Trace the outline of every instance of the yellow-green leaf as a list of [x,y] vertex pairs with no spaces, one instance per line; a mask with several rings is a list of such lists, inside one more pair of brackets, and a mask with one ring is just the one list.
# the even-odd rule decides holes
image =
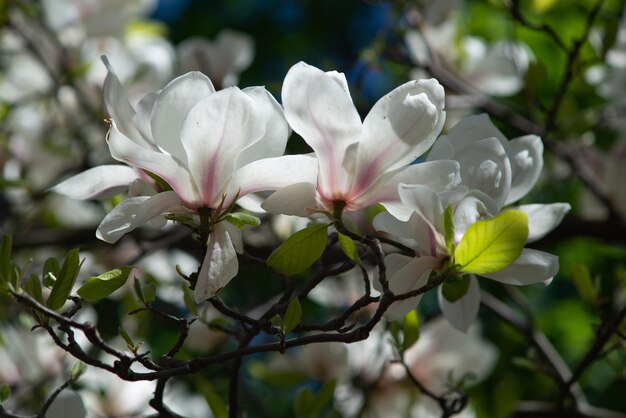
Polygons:
[[302,308],[298,298],[294,298],[289,304],[283,319],[283,325],[285,333],[289,332],[295,328],[300,321],[302,316]]
[[470,275],[466,275],[450,282],[444,282],[442,286],[442,293],[444,297],[448,302],[453,303],[463,297],[467,292],[469,288],[470,282]]
[[592,280],[589,270],[586,265],[579,263],[575,263],[572,270],[572,278],[575,286],[578,292],[583,299],[590,304],[594,304],[597,300],[597,293]]
[[234,212],[236,213],[231,213],[227,215],[225,219],[230,223],[240,229],[243,229],[246,225],[251,226],[256,226],[260,225],[261,221],[258,217],[242,212]]
[[268,265],[277,271],[289,275],[296,274],[305,270],[313,264],[322,254],[325,249],[328,225],[324,224],[320,224],[311,226],[297,232],[290,237],[270,255],[267,261]]
[[544,13],[546,12],[555,6],[558,1],[559,0],[532,0],[532,8],[535,12],[540,13]]
[[419,336],[419,332],[420,326],[419,317],[415,309],[405,315],[403,319],[403,334],[402,351],[404,351],[410,347],[418,340]]
[[353,240],[348,236],[338,232],[338,240],[341,248],[345,255],[351,260],[357,264],[361,263],[357,248]]
[[468,228],[459,244],[455,250],[455,263],[457,271],[470,273],[481,274],[496,272],[508,266],[520,256],[528,236],[528,216],[521,210],[506,210],[496,217],[491,219],[477,221]]
[[70,294],[80,268],[81,263],[79,259],[79,249],[72,249],[67,255],[62,265],[61,266],[47,301],[47,306],[51,309],[55,310],[62,307]]
[[[135,267],[129,266],[125,266],[108,271],[100,275],[90,277],[77,291],[78,295],[83,299],[89,302],[95,302],[108,296],[121,287],[126,281],[131,271]],[[145,293],[146,289],[144,287],[143,292]]]

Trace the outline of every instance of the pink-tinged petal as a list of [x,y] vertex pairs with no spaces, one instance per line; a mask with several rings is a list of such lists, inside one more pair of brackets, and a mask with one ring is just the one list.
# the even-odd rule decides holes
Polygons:
[[545,282],[551,279],[558,273],[559,267],[559,260],[557,256],[541,251],[530,249],[524,249],[519,258],[510,265],[504,269],[494,273],[485,274],[484,276],[502,283],[513,285],[527,285],[541,282]]
[[460,167],[458,161],[448,160],[441,160],[415,164],[413,165],[402,167],[386,173],[373,185],[366,189],[362,195],[352,201],[352,205],[360,207],[366,207],[378,203],[396,202],[400,201],[398,190],[399,185],[403,183],[409,185],[422,185],[427,186],[436,192],[445,190],[460,183],[461,179],[459,173]]
[[344,76],[337,74],[331,75],[300,61],[290,69],[285,78],[282,91],[282,98],[286,118],[293,130],[299,134],[315,152],[320,164],[320,174],[319,185],[320,191],[332,197],[333,194],[346,192],[338,188],[345,185],[348,174],[341,168],[347,147],[359,139],[362,123],[342,80]]
[[478,141],[488,138],[496,138],[502,143],[504,147],[508,147],[508,139],[495,127],[486,114],[480,114],[471,116],[464,118],[460,121],[448,132],[447,136],[454,147],[456,153]]
[[360,189],[372,184],[385,172],[409,164],[426,151],[433,143],[439,134],[445,121],[444,101],[444,91],[442,86],[434,79],[407,82],[381,98],[375,105],[364,120],[357,156],[355,188]]
[[[389,285],[391,291],[397,295],[421,288],[426,285],[431,271],[439,265],[438,260],[433,257],[420,257],[412,260],[396,272],[388,275]],[[387,310],[384,315],[389,320],[395,320],[400,319],[409,312],[417,307],[422,296],[423,295],[420,295],[401,301],[393,303]]]
[[509,159],[505,150],[500,141],[496,138],[487,138],[475,142],[470,146],[464,148],[461,152],[457,152],[456,159],[460,165],[462,184],[466,186],[470,189],[476,189],[485,193],[495,200],[500,208],[504,205],[511,188],[512,171]]
[[209,238],[207,251],[200,270],[194,293],[195,302],[199,303],[215,295],[218,291],[229,283],[238,273],[238,264],[237,255],[231,239],[221,222],[215,224]]
[[279,157],[269,158],[254,161],[239,169],[234,173],[228,185],[226,195],[236,194],[238,190],[241,197],[251,193],[262,191],[277,190],[294,183],[309,183],[314,184],[316,181],[318,170],[317,160],[311,155],[288,155]]
[[533,187],[537,181],[541,173],[543,166],[543,144],[540,138],[534,134],[510,140],[508,151],[512,169],[512,179],[510,192],[506,200],[505,204],[509,204],[518,200],[525,196]]
[[102,221],[97,230],[96,235],[99,239],[109,243],[114,243],[122,237],[122,236],[165,212],[180,211],[181,207],[180,203],[175,193],[170,191],[157,194],[151,197],[144,196],[131,198],[125,200],[113,208]]
[[528,215],[529,234],[527,242],[533,242],[542,238],[560,224],[566,214],[571,210],[571,206],[567,203],[554,203],[552,204],[536,204],[522,205],[516,208],[523,211]]
[[134,141],[142,142],[142,138],[133,123],[133,118],[135,115],[135,111],[131,105],[116,74],[106,56],[102,56],[102,60],[108,71],[103,87],[103,96],[106,109],[109,114],[118,126],[122,133]]
[[136,171],[130,167],[119,165],[104,165],[89,169],[70,178],[53,187],[51,191],[65,195],[75,199],[83,200],[94,199],[109,197],[124,191],[132,181],[139,178]]
[[296,183],[279,189],[267,198],[261,205],[263,209],[272,214],[279,214],[299,216],[305,217],[311,214],[310,209],[319,209],[319,205],[316,196],[316,192],[314,184],[306,182],[301,183]]
[[186,151],[189,170],[201,193],[203,204],[209,207],[216,207],[220,202],[222,189],[235,171],[237,159],[242,150],[262,137],[264,133],[264,124],[261,113],[253,100],[236,87],[231,87],[215,93],[199,101],[189,112],[183,123],[181,133],[182,143]]
[[467,332],[469,328],[475,321],[477,317],[480,305],[480,289],[476,278],[472,274],[470,277],[470,283],[466,294],[454,302],[449,301],[443,296],[442,285],[438,289],[438,298],[440,308],[446,318],[453,327],[465,333]]
[[238,157],[236,167],[240,168],[253,161],[268,158],[280,156],[284,153],[287,141],[290,134],[290,129],[284,116],[283,109],[273,96],[264,87],[250,87],[243,90],[257,105],[265,122],[265,132],[262,138],[245,148]]
[[201,205],[199,194],[191,177],[186,167],[172,156],[166,154],[142,147],[129,139],[118,130],[114,122],[110,129],[107,139],[111,156],[115,159],[126,164],[146,170],[157,175],[167,182],[186,205],[191,208]]
[[183,126],[183,122],[191,108],[199,101],[215,92],[214,88],[208,77],[199,72],[190,72],[172,80],[159,94],[153,108],[151,120],[151,130],[157,145],[170,154],[176,157],[183,163],[187,163],[187,155],[181,141],[181,130]]

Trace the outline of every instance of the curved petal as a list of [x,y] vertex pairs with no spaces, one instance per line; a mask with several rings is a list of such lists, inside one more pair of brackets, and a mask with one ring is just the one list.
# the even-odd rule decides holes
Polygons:
[[238,262],[236,252],[230,237],[221,222],[214,225],[213,230],[210,235],[206,254],[201,267],[195,289],[194,294],[195,301],[199,303],[215,295],[218,291],[229,283],[238,273]]
[[89,169],[66,180],[53,187],[51,191],[68,196],[72,198],[82,200],[95,199],[105,197],[109,197],[124,191],[129,185],[133,181],[139,177],[136,171],[128,166],[116,165],[104,165]]
[[444,230],[444,225],[443,221],[444,209],[441,201],[438,195],[429,187],[420,185],[409,185],[401,184],[398,189],[402,203],[411,208],[431,224],[435,232],[442,234]]
[[366,207],[378,203],[396,202],[400,200],[398,189],[399,185],[403,183],[409,185],[422,185],[427,186],[436,192],[445,190],[460,183],[461,179],[459,173],[460,167],[458,162],[453,160],[440,160],[415,164],[399,168],[395,170],[385,173],[374,185],[364,191],[363,195],[354,200],[352,204],[359,207]]
[[[414,259],[394,273],[388,276],[390,290],[397,295],[421,288],[427,284],[430,273],[433,268],[437,267],[438,261],[433,257],[420,257]],[[387,310],[384,315],[389,320],[394,320],[401,319],[404,315],[417,307],[422,296],[422,294],[414,297],[393,303]]]
[[524,211],[528,216],[529,233],[527,242],[533,242],[542,238],[560,224],[566,214],[571,210],[571,206],[567,203],[554,203],[552,204],[538,204],[520,205],[517,209]]
[[454,302],[448,301],[443,295],[443,286],[439,286],[438,291],[438,295],[439,305],[445,317],[453,327],[465,333],[467,332],[469,328],[475,321],[477,317],[480,305],[480,289],[476,277],[470,275],[470,283],[466,294]]
[[261,205],[263,209],[272,214],[280,214],[306,217],[312,213],[308,209],[315,209],[319,208],[316,196],[315,186],[311,183],[304,182],[292,184],[279,189],[267,198]]
[[508,151],[512,170],[511,190],[504,204],[508,204],[516,201],[523,197],[530,191],[537,181],[541,173],[543,166],[543,144],[540,137],[534,135],[529,135],[514,139],[509,142],[510,147]]
[[264,133],[264,125],[261,114],[254,101],[235,86],[212,94],[196,103],[189,112],[183,123],[180,136],[187,155],[189,171],[200,191],[203,204],[209,207],[213,207],[218,204],[221,199],[220,193],[228,180],[234,173],[236,160],[243,149],[260,138]]
[[406,242],[411,242],[410,246],[415,245],[411,229],[407,222],[400,220],[388,212],[381,212],[374,217],[372,224],[376,231],[385,232],[392,235],[397,238],[399,238]]
[[254,192],[280,189],[291,184],[304,182],[314,184],[316,180],[318,167],[317,160],[313,157],[309,155],[288,155],[279,157],[270,158],[254,161],[239,169],[234,173],[229,183],[226,194],[235,194],[239,190],[239,196],[243,196]]
[[494,273],[485,274],[484,276],[503,283],[513,285],[525,285],[548,281],[556,275],[559,269],[559,260],[557,256],[541,251],[530,249],[524,249],[518,259],[510,265],[502,270]]
[[113,208],[102,221],[97,230],[96,235],[99,239],[109,243],[114,243],[127,233],[131,231],[163,213],[180,209],[180,203],[175,193],[170,191],[157,194],[151,197],[144,196],[131,198],[125,200]]
[[444,89],[435,79],[406,82],[383,97],[376,103],[363,122],[363,127],[357,157],[355,187],[360,188],[373,183],[384,172],[409,164],[426,151],[433,143],[439,134],[445,121],[444,101]]
[[169,184],[179,197],[187,206],[192,207],[197,206],[199,202],[199,194],[187,169],[180,162],[170,155],[144,148],[129,139],[118,130],[115,123],[113,123],[108,134],[107,140],[111,156],[115,159],[126,164],[146,170],[159,176]]
[[152,134],[151,121],[151,117],[155,102],[158,97],[158,92],[151,92],[144,96],[138,103],[136,112],[132,119],[134,125],[147,144],[150,144],[152,148],[157,149],[155,141]]
[[280,156],[284,153],[287,141],[290,134],[290,129],[284,116],[283,109],[273,96],[264,87],[250,87],[242,90],[247,95],[254,100],[263,116],[265,123],[265,133],[259,140],[250,145],[242,151],[237,160],[236,167],[240,168],[253,161],[268,158]]
[[327,74],[312,66],[301,62],[291,67],[284,80],[282,91],[282,99],[285,111],[285,116],[293,130],[299,134],[315,152],[320,164],[320,174],[319,187],[330,194],[337,188],[337,184],[345,184],[346,173],[342,168],[345,153],[348,146],[359,139],[362,123],[349,94],[343,75],[337,74]]
[[459,162],[461,174],[462,184],[471,189],[477,189],[485,193],[494,199],[500,208],[502,207],[510,193],[512,174],[510,162],[504,147],[498,139],[493,137],[474,142],[471,146],[465,147],[462,152],[457,152],[455,159]]
[[111,117],[119,127],[120,130],[133,141],[140,141],[141,137],[133,123],[133,118],[135,115],[135,111],[131,105],[116,74],[111,65],[107,57],[103,55],[102,60],[107,69],[107,75],[104,82],[103,89],[103,96],[106,109]]
[[215,92],[214,88],[208,77],[199,72],[189,72],[170,81],[159,94],[153,108],[151,120],[151,130],[157,145],[184,163],[187,163],[187,156],[181,142],[181,128],[186,117],[191,108],[199,101]]
[[474,143],[483,139],[496,137],[502,143],[505,148],[508,147],[508,140],[495,126],[490,120],[487,114],[481,114],[465,117],[460,121],[449,131],[447,135],[457,153],[464,148]]

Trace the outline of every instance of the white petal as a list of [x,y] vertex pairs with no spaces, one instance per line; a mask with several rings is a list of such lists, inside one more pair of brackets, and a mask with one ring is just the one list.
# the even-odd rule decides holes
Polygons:
[[303,182],[289,185],[278,190],[268,197],[260,206],[268,212],[274,214],[292,215],[306,217],[312,213],[307,209],[317,209],[319,205],[317,201],[315,187],[312,183]]
[[556,275],[559,269],[559,260],[557,256],[541,251],[530,249],[524,249],[518,259],[510,265],[502,270],[494,273],[485,274],[484,276],[503,283],[513,285],[525,285],[548,281]]
[[114,122],[111,127],[107,138],[110,152],[113,158],[119,161],[135,167],[141,168],[157,175],[167,182],[187,206],[192,207],[197,205],[199,200],[199,195],[194,183],[186,167],[173,157],[160,152],[145,148],[130,140],[118,130]]
[[243,238],[243,231],[234,225],[233,225],[228,222],[224,222],[220,224],[228,234],[235,249],[238,254],[243,254],[244,249]]
[[[388,275],[390,290],[395,294],[399,294],[418,289],[426,285],[431,271],[438,265],[438,261],[433,257],[420,257],[414,259],[399,270]],[[420,295],[401,301],[393,303],[387,310],[384,315],[389,320],[395,320],[400,319],[406,314],[417,307],[422,296],[423,295]]]
[[361,129],[361,120],[343,83],[338,81],[343,76],[337,75],[330,75],[312,66],[301,62],[291,67],[283,82],[282,97],[286,118],[293,130],[299,134],[315,152],[320,164],[320,188],[330,193],[337,188],[339,183],[344,184],[346,175],[342,167],[347,147],[358,140]]
[[375,230],[385,232],[401,239],[414,241],[413,240],[412,232],[409,224],[405,221],[400,220],[388,212],[381,212],[374,217],[372,223]]
[[116,165],[104,165],[89,169],[70,178],[53,187],[51,191],[65,195],[75,199],[84,200],[109,197],[124,191],[134,179],[139,178],[136,171],[128,166]]
[[244,148],[261,138],[264,133],[264,125],[261,113],[252,99],[235,87],[231,87],[212,94],[201,100],[192,107],[184,121],[180,134],[187,156],[189,170],[202,194],[202,202],[209,207],[215,207],[221,200],[220,193],[235,170],[235,166],[238,156]]
[[438,295],[439,305],[444,315],[451,325],[462,332],[466,332],[475,321],[477,317],[480,305],[480,289],[476,278],[472,274],[470,277],[470,283],[466,294],[454,302],[450,302],[444,297],[442,292],[443,286],[439,286],[438,291]]
[[434,231],[441,233],[444,231],[443,217],[444,213],[444,209],[441,201],[438,195],[429,187],[420,185],[407,185],[403,184],[399,186],[399,192],[402,203],[411,208],[420,215],[433,226]]
[[155,141],[152,134],[151,121],[151,117],[155,102],[158,97],[158,92],[152,92],[142,98],[137,105],[137,111],[133,118],[133,123],[137,130],[146,142],[146,143],[151,145],[155,149],[157,149]]
[[316,182],[318,166],[317,161],[314,157],[307,155],[288,155],[274,158],[268,158],[252,162],[237,170],[233,175],[229,184],[227,193],[236,193],[238,189],[241,196],[260,191],[275,190],[282,188],[291,184],[304,182],[313,184]]
[[543,144],[540,137],[533,135],[528,135],[526,136],[514,139],[509,142],[510,146],[508,152],[511,163],[512,171],[512,179],[510,192],[506,200],[506,204],[514,202],[525,196],[533,187],[540,176],[543,166]]
[[401,183],[409,185],[420,185],[427,186],[436,192],[445,190],[458,184],[461,180],[459,173],[460,168],[457,161],[449,160],[441,160],[427,162],[401,167],[395,170],[385,173],[376,183],[365,190],[363,194],[352,203],[361,207],[366,207],[377,203],[398,202],[400,199],[398,192],[398,188]]
[[502,143],[505,148],[508,146],[508,139],[495,127],[486,114],[474,115],[464,118],[460,121],[448,132],[447,136],[457,153],[464,148],[474,143],[483,139],[495,137]]
[[103,96],[106,109],[111,117],[119,127],[120,130],[133,141],[138,141],[142,139],[132,121],[135,114],[135,111],[131,105],[115,72],[109,62],[106,56],[102,56],[102,60],[108,71],[103,87]]
[[210,80],[203,74],[199,72],[190,72],[171,81],[159,94],[154,105],[151,120],[151,130],[157,145],[184,163],[187,159],[181,140],[181,129],[185,118],[190,109],[199,101],[215,92],[214,88]]
[[571,210],[571,206],[567,203],[554,203],[552,204],[538,204],[520,205],[517,209],[524,211],[528,216],[529,233],[527,242],[533,242],[542,238],[560,224],[566,214]]
[[96,235],[98,238],[109,243],[114,243],[124,235],[154,218],[166,212],[180,209],[180,203],[175,193],[170,191],[157,194],[149,198],[144,196],[126,199],[116,206],[107,215],[103,220],[97,230]]
[[264,87],[250,87],[242,90],[244,93],[254,100],[257,105],[265,123],[265,132],[263,137],[243,150],[239,156],[235,167],[239,168],[253,161],[268,158],[275,157],[283,155],[288,138],[290,134],[290,129],[284,116],[283,109],[273,96]]
[[199,303],[215,295],[218,291],[229,283],[238,273],[238,264],[237,255],[230,236],[221,223],[217,223],[214,227],[209,239],[207,252],[203,261],[194,292],[195,301]]
[[372,184],[383,172],[409,164],[426,151],[433,143],[439,134],[445,121],[444,102],[444,89],[434,78],[428,80],[410,81],[398,87],[383,97],[376,103],[363,122],[363,129],[358,149],[356,184]]

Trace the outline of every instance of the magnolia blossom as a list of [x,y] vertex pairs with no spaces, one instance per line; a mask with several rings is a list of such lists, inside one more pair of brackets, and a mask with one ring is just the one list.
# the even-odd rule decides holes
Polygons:
[[254,57],[254,43],[252,38],[246,34],[231,30],[222,30],[213,42],[197,37],[190,37],[178,45],[178,53],[181,71],[198,70],[208,75],[215,84],[222,87],[233,86],[237,84],[240,73],[249,67]]
[[301,61],[290,69],[283,84],[282,96],[286,117],[290,125],[315,152],[316,165],[302,167],[303,179],[275,192],[261,206],[271,213],[306,216],[316,211],[332,212],[336,204],[343,205],[349,212],[379,203],[395,208],[400,206],[397,191],[398,183],[428,184],[439,191],[455,182],[458,166],[454,161],[440,161],[409,165],[432,145],[445,120],[443,89],[435,79],[407,82],[379,100],[362,122],[351,98],[344,73],[322,71]]
[[100,166],[73,177],[55,187],[55,191],[80,199],[91,198],[131,186],[137,195],[124,200],[107,215],[98,228],[97,236],[111,244],[137,227],[164,214],[171,218],[181,219],[200,225],[199,215],[203,210],[209,218],[211,232],[195,291],[198,302],[211,296],[235,276],[239,269],[235,250],[241,242],[241,231],[223,220],[223,210],[230,207],[237,198],[262,190],[276,189],[302,179],[301,172],[312,171],[316,160],[306,156],[282,156],[289,131],[280,106],[265,88],[254,87],[243,90],[233,87],[216,92],[209,78],[198,72],[190,72],[171,81],[163,90],[146,95],[135,108],[130,105],[113,70],[110,66],[104,89],[105,102],[112,119],[107,141],[112,157],[128,166]]
[[[455,189],[438,193],[425,186],[415,185],[401,185],[399,192],[402,202],[413,211],[409,219],[397,219],[386,213],[379,214],[374,222],[377,229],[394,235],[417,252],[415,258],[392,253],[386,257],[387,271],[392,292],[400,293],[419,288],[426,284],[432,271],[439,271],[450,256],[445,244],[444,211],[450,205],[453,215],[455,245],[460,242],[466,230],[476,221],[497,216],[505,205],[520,199],[534,186],[543,164],[541,139],[535,136],[526,136],[509,141],[483,115],[465,119],[445,137],[439,138],[428,159],[453,158],[460,162],[462,183]],[[548,283],[558,271],[558,257],[538,250],[524,249],[518,259],[504,269],[482,275],[506,284],[523,285],[540,282]],[[439,299],[442,310],[450,322],[459,329],[466,330],[476,318],[480,302],[479,289],[475,277],[471,276],[469,286],[464,296],[453,302],[447,301],[439,287]],[[559,224],[570,208],[568,203],[520,205],[516,208],[528,214],[529,228],[528,243],[540,239]],[[391,318],[399,318],[416,306],[420,296],[391,305],[386,314]]]

